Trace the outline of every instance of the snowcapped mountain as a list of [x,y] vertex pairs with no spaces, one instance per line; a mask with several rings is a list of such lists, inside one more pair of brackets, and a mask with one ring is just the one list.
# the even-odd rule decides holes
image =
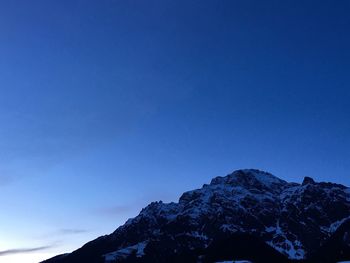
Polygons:
[[138,216],[129,220],[110,235],[103,236],[86,244],[76,251],[45,261],[47,263],[110,262],[212,262],[230,260],[249,260],[253,262],[290,262],[298,260],[308,262],[335,262],[343,260],[350,260],[350,189],[340,184],[317,182],[307,176],[301,184],[286,182],[266,172],[251,169],[236,171],[229,175],[212,179],[211,184],[205,184],[202,188],[184,193],[180,198],[178,203],[153,202],[142,210]]

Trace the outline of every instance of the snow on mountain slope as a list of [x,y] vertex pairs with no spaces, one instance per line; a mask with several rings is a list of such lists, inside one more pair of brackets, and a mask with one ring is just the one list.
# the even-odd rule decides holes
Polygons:
[[338,227],[350,217],[350,189],[342,185],[330,183],[316,183],[313,179],[306,177],[302,184],[289,183],[263,171],[246,169],[236,171],[229,175],[212,179],[211,184],[205,184],[202,188],[186,192],[181,196],[178,203],[153,202],[142,210],[138,216],[129,220],[112,234],[90,242],[85,246],[102,247],[97,252],[109,262],[121,260],[134,253],[139,259],[157,243],[158,248],[166,248],[174,254],[189,250],[193,251],[206,249],[214,240],[223,235],[233,235],[237,233],[245,233],[258,238],[290,259],[302,259],[314,252],[335,232]]
[[111,262],[113,262],[120,258],[124,259],[128,257],[130,254],[135,253],[136,257],[142,257],[144,254],[144,250],[147,244],[147,240],[146,242],[141,242],[135,245],[120,249],[116,251],[103,255],[104,258],[106,263]]

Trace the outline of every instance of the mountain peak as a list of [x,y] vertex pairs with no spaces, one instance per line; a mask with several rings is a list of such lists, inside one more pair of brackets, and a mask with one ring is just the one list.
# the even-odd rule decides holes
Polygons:
[[211,185],[225,184],[233,186],[239,186],[250,189],[253,188],[257,188],[261,190],[274,189],[278,189],[282,187],[288,183],[267,172],[256,169],[240,169],[242,170],[237,170],[227,176],[221,177],[220,176],[213,179],[210,184]]
[[[350,188],[341,185],[330,183],[316,183],[311,177],[305,177],[303,184],[289,183],[267,172],[254,169],[236,170],[227,176],[213,178],[210,184],[206,184],[201,188],[183,193],[178,203],[153,202],[143,209],[138,216],[129,220],[111,234],[92,241],[76,251],[63,257],[46,261],[46,263],[76,263],[85,262],[98,263],[102,262],[111,263],[121,262],[125,263],[138,262],[142,263],[157,262],[196,262],[204,257],[205,262],[213,262],[225,259],[244,258],[257,262],[261,258],[269,258],[273,262],[289,262],[293,259],[299,260],[306,259],[323,251],[321,246],[337,235],[337,231],[350,217]],[[337,241],[336,246],[347,245],[348,235],[344,240],[342,231],[342,239]],[[338,262],[341,254],[334,255],[335,260],[326,262]],[[222,257],[228,250],[231,254],[226,258]],[[273,260],[273,254],[280,259]],[[312,188],[303,186],[312,184]]]
[[304,177],[304,181],[303,179],[302,185],[313,184],[315,184],[315,182],[313,178],[309,177]]

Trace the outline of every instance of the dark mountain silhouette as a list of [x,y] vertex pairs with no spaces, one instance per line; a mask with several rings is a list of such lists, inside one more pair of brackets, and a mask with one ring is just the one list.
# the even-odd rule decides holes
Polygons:
[[129,220],[110,235],[100,237],[88,243],[74,252],[47,260],[45,263],[150,262],[211,262],[227,260],[249,260],[253,262],[336,262],[340,260],[350,260],[350,189],[340,184],[317,182],[306,176],[302,184],[290,183],[280,179],[269,173],[257,170],[238,170],[227,176],[214,178],[209,185],[205,184],[202,188],[184,193],[180,198],[178,203],[153,202],[141,211],[139,215]]

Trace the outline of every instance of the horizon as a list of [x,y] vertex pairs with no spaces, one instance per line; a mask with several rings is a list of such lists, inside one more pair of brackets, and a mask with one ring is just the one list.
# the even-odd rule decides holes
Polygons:
[[350,62],[350,2],[342,1],[297,2],[293,1],[177,1],[81,1],[14,0],[0,5],[0,117],[1,121],[0,196],[4,213],[0,219],[0,263],[32,263],[74,250],[99,236],[111,233],[150,202],[160,200],[167,202],[176,201],[183,192],[197,188],[217,176],[224,176],[238,169],[257,169],[266,171],[286,181],[301,183],[304,177],[311,177],[318,182],[332,182],[350,186],[350,121]]

